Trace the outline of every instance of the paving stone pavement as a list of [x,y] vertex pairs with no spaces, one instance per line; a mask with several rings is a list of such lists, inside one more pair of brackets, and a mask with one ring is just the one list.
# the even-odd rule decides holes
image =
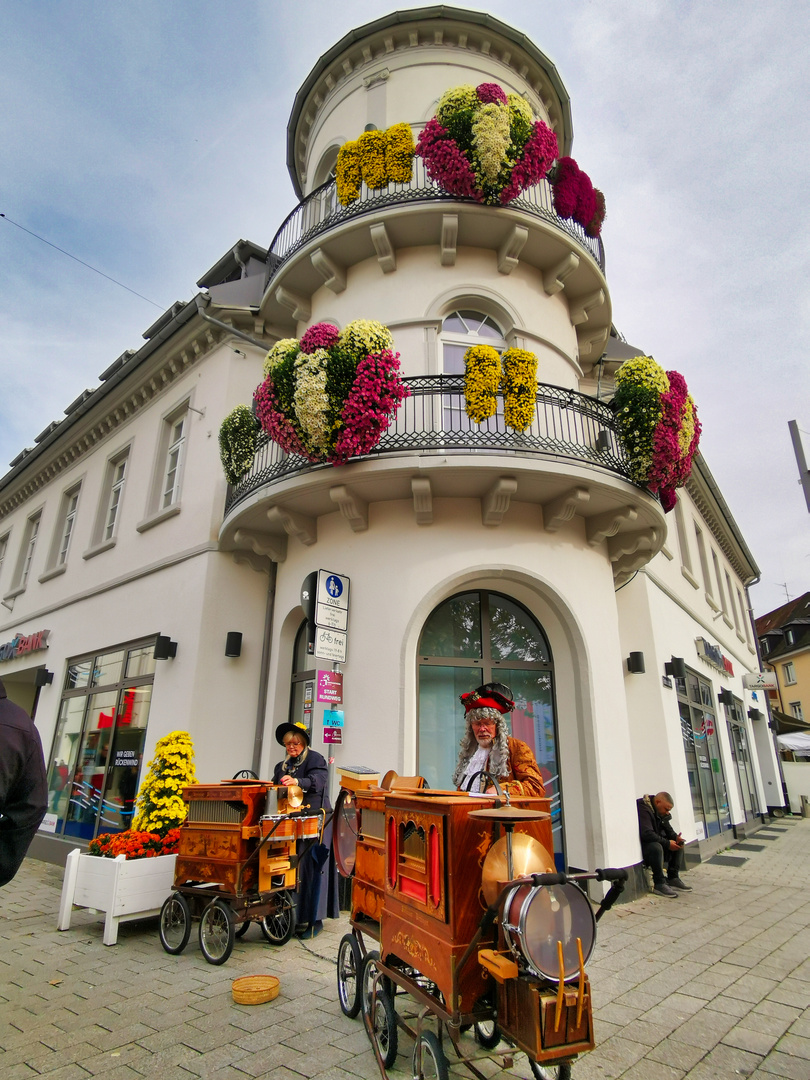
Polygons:
[[[0,1080],[25,1080],[42,1075],[54,1080],[138,1080],[143,1077],[165,1080],[348,1080],[349,1076],[373,1080],[380,1076],[361,1021],[343,1017],[336,996],[335,956],[348,920],[333,920],[313,942],[292,941],[280,949],[265,944],[258,927],[251,927],[224,966],[211,966],[202,959],[194,935],[182,956],[168,956],[160,947],[155,919],[121,925],[116,947],[103,946],[101,917],[77,909],[69,932],[55,930],[63,870],[28,859],[15,880],[0,890]],[[596,948],[587,967],[593,986],[597,1048],[574,1063],[573,1080],[723,1080],[747,1076],[763,1080],[810,1080],[810,820],[793,818],[774,823],[762,851],[744,851],[747,860],[741,868],[702,863],[687,874],[693,890],[674,899],[651,897],[615,908],[600,921]],[[276,1001],[256,1007],[235,1005],[230,982],[241,974],[279,975],[282,990]],[[400,1052],[390,1080],[410,1078],[412,1042],[400,1032]],[[531,1078],[526,1057],[518,1054],[509,1076]],[[491,1077],[502,1071],[487,1061],[482,1070]]]

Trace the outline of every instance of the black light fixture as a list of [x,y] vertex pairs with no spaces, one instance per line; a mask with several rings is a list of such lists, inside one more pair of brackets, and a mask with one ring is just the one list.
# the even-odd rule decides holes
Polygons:
[[726,688],[720,690],[718,696],[718,700],[720,704],[727,706],[732,706],[734,700],[732,691]]
[[153,657],[156,660],[163,660],[176,657],[177,649],[177,642],[171,640],[169,636],[163,635],[158,635],[155,642]]
[[595,447],[597,451],[602,452],[608,451],[610,448],[610,434],[608,430],[602,429],[597,434],[595,442]]
[[753,721],[758,721],[763,719],[763,713],[759,710],[755,708],[751,707],[748,711],[748,717]]
[[241,654],[243,633],[232,631],[227,633],[226,637],[225,654],[226,657],[239,657]]
[[681,680],[686,678],[686,666],[683,658],[672,656],[670,661],[665,663],[665,674]]
[[35,687],[41,687],[52,684],[54,679],[54,673],[44,668],[38,668],[35,673]]
[[626,661],[628,671],[631,673],[645,673],[644,653],[640,651],[635,651],[630,653]]

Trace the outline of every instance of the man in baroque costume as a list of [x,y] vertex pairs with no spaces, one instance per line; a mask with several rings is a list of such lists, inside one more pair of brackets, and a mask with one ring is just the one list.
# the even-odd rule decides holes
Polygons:
[[[471,793],[495,794],[492,778],[497,779],[502,790],[513,796],[540,797],[544,795],[544,785],[540,771],[531,748],[525,743],[508,735],[504,716],[515,708],[511,689],[503,683],[489,682],[459,697],[465,709],[466,729],[460,744],[459,755],[452,782],[460,790],[468,790],[468,784],[472,781]],[[490,776],[475,775],[484,772]]]

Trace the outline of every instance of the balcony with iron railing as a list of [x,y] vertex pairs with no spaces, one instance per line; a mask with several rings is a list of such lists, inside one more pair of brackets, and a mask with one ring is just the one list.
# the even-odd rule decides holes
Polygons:
[[663,515],[657,499],[631,481],[629,461],[617,434],[615,415],[608,404],[576,391],[539,383],[531,423],[523,433],[506,428],[500,396],[496,415],[478,425],[466,415],[463,375],[441,375],[405,378],[410,392],[374,450],[341,466],[313,462],[283,450],[262,431],[259,435],[253,464],[236,485],[229,489],[219,543],[224,550],[239,548],[238,530],[267,530],[274,506],[311,519],[333,512],[348,490],[356,492],[362,504],[416,497],[413,482],[427,483],[433,497],[475,497],[483,499],[500,485],[518,500],[543,505],[546,529],[553,518],[564,522],[576,513],[590,520],[587,537],[647,528],[644,543],[656,551],[663,537]]
[[[391,183],[379,190],[371,190],[363,183],[358,199],[344,207],[338,201],[336,181],[331,179],[313,191],[290,213],[278,230],[268,250],[268,284],[283,265],[303,246],[323,233],[348,221],[389,207],[418,202],[435,203],[453,202],[475,206],[481,206],[472,198],[450,194],[427,176],[424,164],[420,158],[415,158],[411,180],[406,183]],[[583,228],[573,220],[560,218],[554,208],[550,184],[544,180],[527,189],[508,204],[510,209],[544,222],[563,233],[594,260],[603,272],[605,267],[602,239],[587,236]]]

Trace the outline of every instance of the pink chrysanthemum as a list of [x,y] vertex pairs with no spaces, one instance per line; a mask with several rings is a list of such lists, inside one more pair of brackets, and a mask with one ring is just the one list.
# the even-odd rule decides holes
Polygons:
[[409,396],[410,390],[399,380],[399,354],[384,349],[381,353],[368,355],[359,362],[354,383],[341,412],[341,430],[329,459],[333,464],[344,464],[350,457],[368,453],[379,441],[382,435],[387,429],[396,410],[404,399]]
[[300,351],[305,354],[312,354],[318,349],[329,349],[337,342],[340,332],[337,327],[329,323],[318,323],[309,328],[300,339]]
[[497,84],[493,83],[483,83],[476,87],[476,92],[479,100],[482,104],[497,103],[507,104],[508,100],[506,92]]

